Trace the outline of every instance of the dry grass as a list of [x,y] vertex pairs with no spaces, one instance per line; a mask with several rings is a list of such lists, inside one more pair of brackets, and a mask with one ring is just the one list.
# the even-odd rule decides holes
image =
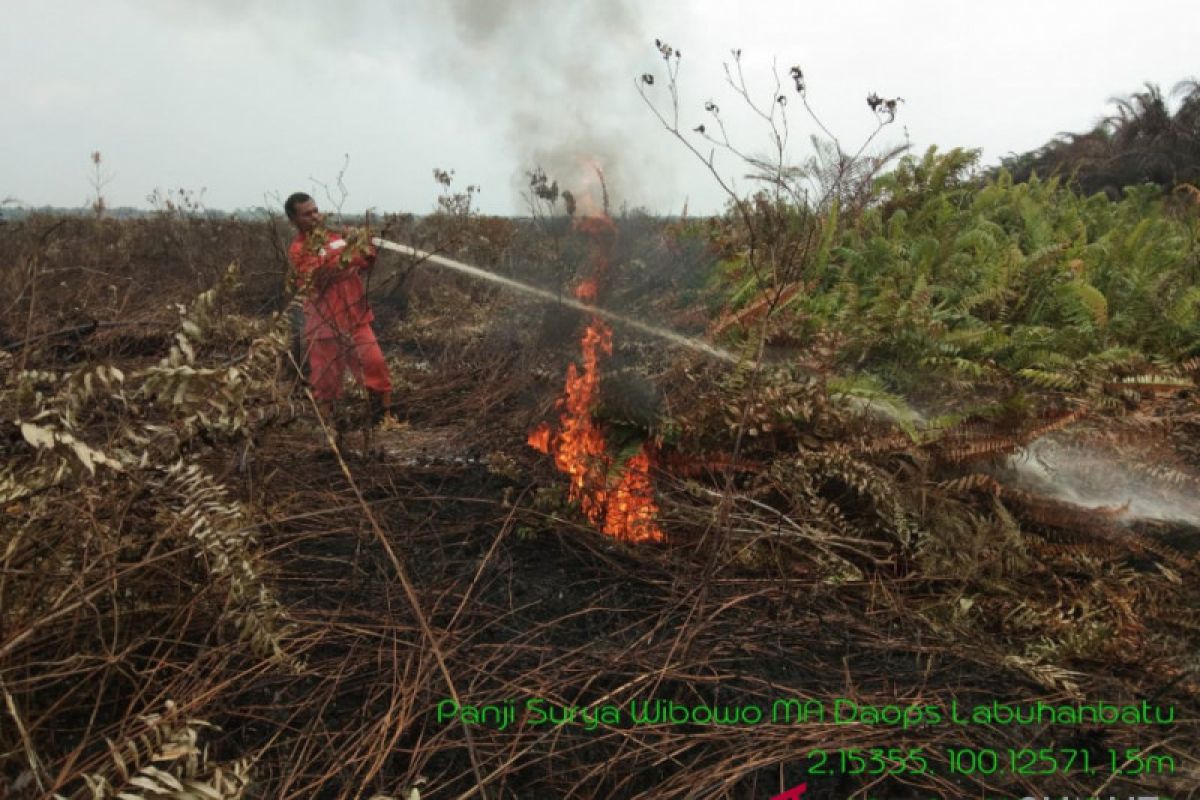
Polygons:
[[[284,302],[253,282],[196,300],[195,277],[178,263],[172,289],[191,304],[184,315],[162,307],[168,289],[155,285],[128,300],[163,327],[156,339],[106,332],[19,348],[4,361],[0,447],[8,464],[0,545],[0,692],[0,784],[12,795],[116,796],[401,797],[418,785],[421,797],[767,797],[808,778],[811,797],[1147,793],[1183,795],[1197,784],[1197,604],[1194,557],[1163,558],[1127,542],[1084,536],[1096,517],[1007,498],[887,425],[834,403],[819,381],[783,373],[761,376],[754,389],[768,406],[742,415],[745,384],[655,351],[627,355],[667,383],[659,480],[666,545],[633,547],[602,537],[564,504],[557,474],[523,443],[532,422],[548,414],[571,342],[548,343],[540,312],[467,285],[429,283],[402,320],[381,307],[380,328],[405,398],[408,424],[374,434],[368,453],[354,431],[339,437],[321,423],[286,369],[286,321],[251,311]],[[562,707],[649,701],[769,708],[776,699],[850,700],[871,705],[1099,700],[1174,705],[1180,721],[1168,727],[838,725],[830,723],[740,725],[516,724],[505,729],[438,719],[438,705],[451,697],[464,706],[539,698]],[[1175,775],[1108,782],[1106,776],[951,776],[945,748],[1027,746],[1173,754]],[[808,750],[844,748],[925,748],[931,764],[925,775],[813,776]],[[40,269],[5,273],[21,299],[0,322],[10,332],[62,300]],[[735,445],[728,418],[772,422],[772,407],[802,407],[789,424]],[[272,269],[266,236],[240,254],[244,275]],[[1151,398],[1188,430],[1187,408]],[[72,252],[86,253],[94,231],[83,231]],[[36,258],[33,229],[23,258]]]

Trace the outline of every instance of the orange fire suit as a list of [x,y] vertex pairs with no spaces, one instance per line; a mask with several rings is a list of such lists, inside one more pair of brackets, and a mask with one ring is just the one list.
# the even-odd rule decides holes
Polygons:
[[392,386],[384,357],[370,325],[374,317],[367,302],[361,273],[373,265],[375,249],[370,247],[369,256],[356,255],[343,266],[339,261],[347,244],[340,233],[326,232],[323,244],[315,249],[307,243],[305,234],[297,234],[289,249],[289,256],[302,285],[308,283],[311,287],[305,302],[305,337],[309,351],[310,380],[315,398],[324,402],[341,398],[344,372],[349,369],[354,379],[370,391],[390,396]]

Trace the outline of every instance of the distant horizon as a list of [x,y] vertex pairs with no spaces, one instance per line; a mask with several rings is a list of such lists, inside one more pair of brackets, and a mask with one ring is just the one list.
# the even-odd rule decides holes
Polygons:
[[[173,214],[182,218],[196,219],[209,217],[216,218],[264,216],[268,214],[286,220],[282,205],[276,210],[263,206],[235,208],[231,210],[210,208],[196,211],[174,211],[149,207],[124,206],[106,207],[100,216],[118,218]],[[16,214],[18,219],[42,213],[49,213],[85,217],[98,216],[91,206],[72,206],[0,204],[0,219],[10,212]],[[368,211],[374,216],[395,215],[422,218],[440,213],[434,209],[423,213],[416,212],[366,209],[359,211],[342,211],[339,216],[352,219],[365,217]],[[629,215],[643,215],[651,218],[678,219],[683,215],[676,213],[658,213],[640,208],[610,209],[610,216],[617,218]],[[536,219],[541,217],[530,213],[520,214],[494,214],[483,212],[471,212],[481,217],[512,219]],[[713,214],[688,213],[688,218],[702,218],[718,216],[724,211]],[[570,216],[564,211],[547,215],[555,218]],[[340,212],[325,212],[326,219],[337,216]],[[588,216],[580,212],[577,216]]]
[[[148,201],[145,205],[105,205],[104,216],[127,216],[175,213],[179,215],[194,218],[209,215],[220,217],[244,217],[273,214],[284,218],[283,199],[272,205],[263,204],[238,206],[231,209],[213,207],[202,204],[203,190],[196,192],[186,189],[172,189],[167,192],[181,192],[201,201],[201,205],[187,209],[177,202],[174,210],[158,207]],[[349,218],[364,217],[369,213],[373,215],[407,215],[420,218],[438,213],[437,204],[438,191],[431,189],[427,211],[381,209],[373,207],[336,211],[336,202],[327,198],[323,201],[319,194],[310,187],[294,190],[307,192],[315,198],[326,217],[340,216]],[[1,197],[0,202],[0,219],[10,212],[25,214],[50,212],[86,216],[94,215],[94,198],[89,198],[78,205],[60,205],[47,203],[34,205],[15,197]],[[684,216],[679,212],[664,212],[623,203],[610,210],[611,216],[618,217],[625,214],[639,214],[653,218],[678,219]],[[962,147],[958,149],[979,151],[978,173],[982,175],[1004,169],[1003,160],[1029,152],[1010,152],[994,163],[984,163],[981,148]],[[473,208],[472,213],[480,216],[513,219],[529,219],[547,215],[537,214],[527,210],[521,213],[495,213]],[[728,212],[724,209],[702,212],[687,211],[687,217],[705,218],[720,216]],[[548,217],[565,217],[570,215],[556,208]],[[921,155],[911,147],[902,157]],[[1047,143],[1067,131],[1047,136]],[[1044,175],[1039,177],[1049,179],[1057,175]],[[937,148],[940,153],[952,148]],[[157,186],[154,191],[163,191]]]

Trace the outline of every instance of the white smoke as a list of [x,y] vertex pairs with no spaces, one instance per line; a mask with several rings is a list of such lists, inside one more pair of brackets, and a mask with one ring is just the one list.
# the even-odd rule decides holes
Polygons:
[[[486,187],[492,191],[514,190],[515,208],[524,209],[523,193],[528,190],[527,170],[540,167],[563,188],[579,193],[582,183],[595,180],[594,164],[603,171],[612,205],[671,207],[677,203],[674,179],[662,154],[676,145],[654,124],[635,88],[634,78],[656,63],[654,32],[645,28],[640,4],[630,0],[563,2],[559,0],[412,0],[404,4],[369,0],[348,0],[334,5],[298,2],[282,6],[267,0],[130,0],[142,10],[176,22],[184,19],[230,32],[252,30],[263,46],[307,71],[372,54],[400,55],[414,65],[406,79],[422,81],[455,97],[468,97],[475,118],[462,118],[461,129],[482,125],[504,131],[504,145],[520,166],[511,177],[511,187]],[[662,141],[647,141],[647,130],[657,130]],[[386,102],[387,85],[381,85],[381,102]],[[471,174],[459,175],[464,184],[472,182]]]
[[[425,16],[435,34],[428,41],[433,79],[449,81],[478,97],[478,113],[503,120],[509,146],[527,168],[541,167],[551,179],[575,193],[594,180],[593,165],[602,169],[612,204],[655,204],[669,201],[672,181],[644,146],[632,146],[631,119],[644,124],[650,116],[633,87],[640,65],[653,64],[652,34],[644,28],[639,4],[628,0],[565,3],[558,0],[424,0]],[[519,193],[529,187],[523,173],[513,176],[513,189]],[[440,17],[450,16],[450,30]]]

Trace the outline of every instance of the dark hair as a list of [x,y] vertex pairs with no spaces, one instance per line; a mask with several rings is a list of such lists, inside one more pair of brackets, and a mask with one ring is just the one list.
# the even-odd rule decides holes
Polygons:
[[297,205],[313,200],[309,194],[302,192],[295,192],[288,197],[285,202],[284,207],[285,213],[290,220],[295,217]]

